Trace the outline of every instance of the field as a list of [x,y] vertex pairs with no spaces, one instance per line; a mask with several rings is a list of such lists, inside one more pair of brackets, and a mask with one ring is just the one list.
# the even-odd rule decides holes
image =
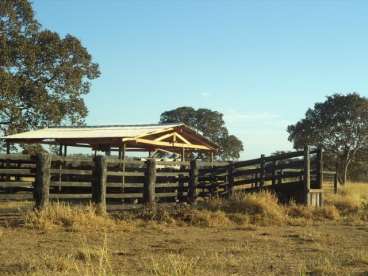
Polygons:
[[[271,194],[263,193],[249,196],[240,195],[228,201],[216,200],[199,203],[195,209],[187,207],[170,210],[160,209],[155,212],[147,211],[125,214],[113,214],[107,217],[97,216],[91,206],[84,208],[74,208],[56,203],[47,211],[35,214],[23,210],[30,206],[26,204],[4,203],[2,209],[0,236],[0,274],[67,275],[224,275],[368,275],[368,184],[350,184],[347,189],[326,198],[326,206],[321,209],[312,209],[295,205],[289,206],[280,206]],[[19,209],[20,215],[11,215],[10,211]]]

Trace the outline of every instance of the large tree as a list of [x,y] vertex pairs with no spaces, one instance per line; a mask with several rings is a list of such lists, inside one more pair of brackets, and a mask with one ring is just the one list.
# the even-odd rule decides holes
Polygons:
[[346,95],[336,94],[327,97],[325,102],[315,104],[314,108],[310,108],[306,113],[305,118],[295,124],[288,127],[289,136],[289,140],[293,142],[295,148],[301,148],[305,145],[309,145],[320,146],[324,148],[329,156],[336,160],[342,173],[341,182],[346,183],[350,165],[356,158],[356,157],[368,147],[368,99],[356,93],[351,93]]
[[92,62],[91,56],[76,37],[69,35],[60,38],[59,34],[43,28],[35,18],[33,8],[28,0],[0,0],[0,136],[31,129],[52,125],[70,124],[75,125],[82,124],[88,112],[82,97],[90,91],[90,81],[98,77],[99,73],[98,65]]
[[201,108],[197,110],[191,107],[180,107],[173,110],[167,111],[161,114],[160,119],[160,123],[177,123],[182,122],[195,129],[200,131],[204,135],[220,146],[220,149],[218,153],[218,157],[224,160],[237,159],[240,157],[240,152],[243,151],[243,144],[236,136],[230,135],[225,125],[223,114],[207,109]]

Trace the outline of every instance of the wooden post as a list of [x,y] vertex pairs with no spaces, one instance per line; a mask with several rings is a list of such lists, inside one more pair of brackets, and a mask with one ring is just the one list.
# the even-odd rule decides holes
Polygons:
[[185,162],[185,148],[182,148],[181,159],[182,162]]
[[34,193],[35,207],[40,210],[46,208],[49,202],[49,195],[50,175],[51,159],[49,153],[39,153],[36,157],[36,175]]
[[10,154],[10,143],[8,142],[6,142],[6,153],[9,154]]
[[66,158],[67,154],[67,145],[64,145],[64,155]]
[[156,160],[154,159],[148,159],[146,162],[146,171],[145,176],[144,191],[143,195],[144,203],[145,204],[151,207],[153,207],[155,203],[155,196],[156,176]]
[[[179,174],[178,179],[178,187],[177,194],[178,192],[177,196],[178,202],[183,202],[184,194],[184,190],[185,178],[183,174]],[[182,168],[181,170],[183,170]]]
[[338,190],[338,178],[337,171],[334,176],[334,193],[337,194]]
[[228,192],[227,194],[228,198],[231,198],[233,196],[234,188],[234,165],[231,161],[228,167],[228,175],[227,192]]
[[278,185],[281,185],[283,182],[283,170],[281,169],[278,173]]
[[197,196],[198,177],[199,173],[199,161],[197,160],[192,160],[190,164],[189,182],[188,195],[188,203],[194,204],[196,200]]
[[310,200],[309,195],[311,181],[310,166],[310,150],[309,146],[305,146],[304,151],[304,176],[303,181],[304,179],[304,203],[308,205],[310,204]]
[[94,160],[95,167],[93,171],[92,192],[92,201],[95,205],[96,207],[96,211],[101,214],[107,213],[106,212],[106,191],[107,171],[107,167],[106,158],[103,156],[96,156]]
[[276,184],[276,170],[277,162],[278,161],[274,160],[272,162],[272,185],[273,189]]
[[263,188],[265,183],[265,155],[263,154],[261,155],[260,168],[261,172],[260,173],[260,188]]
[[59,146],[59,150],[58,155],[61,156],[63,155],[63,145],[60,144]]
[[322,147],[319,147],[317,153],[317,187],[315,188],[322,189],[323,187],[323,180],[324,182],[323,175],[323,152]]

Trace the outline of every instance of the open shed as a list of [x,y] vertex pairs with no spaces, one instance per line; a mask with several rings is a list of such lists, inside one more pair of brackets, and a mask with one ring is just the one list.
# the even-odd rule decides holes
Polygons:
[[139,125],[121,125],[99,126],[71,127],[52,127],[20,133],[3,137],[7,144],[37,144],[60,145],[59,153],[66,155],[67,151],[67,147],[88,147],[95,151],[104,151],[108,155],[113,151],[118,151],[119,158],[124,158],[126,152],[130,151],[147,152],[151,153],[158,150],[180,154],[184,160],[185,151],[194,152],[206,152],[211,156],[218,150],[218,146],[207,138],[195,130],[182,123],[176,124],[161,124]]

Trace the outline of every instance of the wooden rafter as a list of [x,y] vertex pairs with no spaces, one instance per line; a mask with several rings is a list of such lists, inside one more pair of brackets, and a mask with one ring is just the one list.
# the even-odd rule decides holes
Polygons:
[[187,148],[196,149],[209,150],[213,150],[213,149],[206,146],[200,145],[191,144],[179,143],[174,143],[159,141],[153,141],[151,140],[138,138],[134,140],[138,143],[140,143],[154,145],[159,146],[170,147]]

